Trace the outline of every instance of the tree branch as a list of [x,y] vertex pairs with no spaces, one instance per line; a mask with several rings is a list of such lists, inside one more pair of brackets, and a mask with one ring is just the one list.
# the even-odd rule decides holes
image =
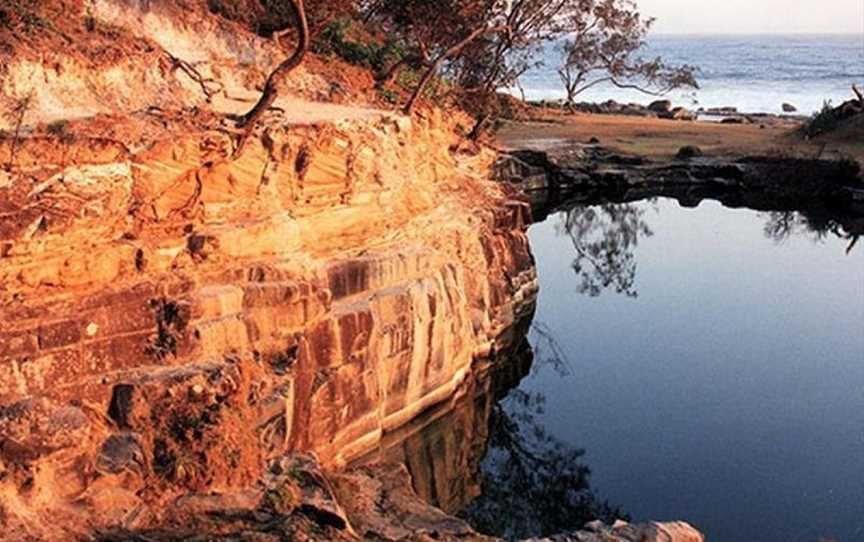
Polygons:
[[484,27],[478,28],[472,32],[464,39],[443,52],[435,60],[425,73],[404,109],[405,113],[410,115],[413,111],[419,98],[422,94],[425,88],[447,59],[457,55],[475,40],[485,35],[506,31],[510,28],[505,25],[488,28]]
[[289,74],[296,68],[301,65],[309,48],[310,35],[308,22],[304,4],[304,0],[289,0],[293,7],[296,15],[295,25],[299,34],[297,47],[292,55],[277,66],[267,79],[261,98],[249,112],[241,118],[238,126],[247,130],[247,134],[252,130],[260,118],[272,105],[278,96]]

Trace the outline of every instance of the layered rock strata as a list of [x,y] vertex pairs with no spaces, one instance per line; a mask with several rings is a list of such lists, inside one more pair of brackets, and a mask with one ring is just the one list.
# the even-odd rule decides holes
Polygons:
[[137,141],[78,135],[65,141],[34,137],[19,144],[17,167],[3,179],[0,221],[0,449],[4,521],[22,536],[58,537],[99,524],[144,524],[158,520],[159,506],[187,491],[214,491],[254,484],[267,460],[293,450],[315,451],[325,465],[337,466],[374,448],[386,435],[429,407],[453,396],[477,359],[493,351],[537,287],[525,231],[529,208],[487,179],[492,153],[460,158],[451,154],[452,130],[439,118],[410,121],[391,117],[304,126],[273,123],[236,153],[231,137],[203,115],[185,125],[147,117],[135,119]]

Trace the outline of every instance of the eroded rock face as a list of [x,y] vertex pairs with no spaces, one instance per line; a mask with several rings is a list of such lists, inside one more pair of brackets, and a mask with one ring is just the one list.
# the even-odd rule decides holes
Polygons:
[[339,466],[375,447],[385,433],[401,426],[428,407],[453,395],[478,360],[499,344],[536,291],[536,278],[526,236],[529,208],[488,178],[492,154],[458,158],[449,153],[452,132],[439,117],[411,122],[384,118],[311,126],[270,125],[233,157],[230,137],[196,117],[182,131],[171,121],[163,128],[137,118],[137,143],[80,137],[65,146],[27,139],[19,149],[20,164],[0,189],[3,212],[0,216],[0,420],[4,522],[26,536],[61,539],[103,525],[142,527],[159,521],[161,504],[189,492],[223,491],[255,485],[267,461],[290,451],[315,451],[326,466]]

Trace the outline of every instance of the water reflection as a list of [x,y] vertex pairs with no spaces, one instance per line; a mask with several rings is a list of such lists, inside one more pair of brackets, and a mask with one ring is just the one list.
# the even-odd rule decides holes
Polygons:
[[811,235],[814,241],[820,242],[831,236],[850,241],[845,253],[849,254],[857,244],[860,238],[864,233],[864,216],[857,217],[853,215],[842,216],[821,210],[822,212],[775,211],[768,212],[764,231],[766,236],[776,242],[781,243],[796,235]]
[[[541,280],[537,318],[549,323],[546,333],[572,356],[570,379],[554,371],[536,371],[519,386],[527,394],[542,392],[545,398],[536,420],[550,435],[588,450],[580,461],[591,465],[595,491],[623,507],[636,521],[685,518],[714,540],[746,540],[757,532],[767,542],[812,542],[819,539],[864,540],[861,520],[864,410],[864,336],[860,332],[864,316],[861,237],[864,232],[864,207],[861,203],[824,201],[785,207],[757,193],[715,190],[710,196],[693,190],[687,195],[665,188],[612,194],[570,193],[565,201],[541,202],[550,218],[529,233]],[[594,259],[627,263],[609,268],[621,272],[620,282],[600,280],[611,275],[591,272],[603,292],[640,290],[638,300],[615,294],[588,300],[571,268],[587,246],[595,246]],[[603,242],[604,238],[632,240],[625,213],[607,213],[610,204],[645,210],[639,218],[654,234],[649,243],[637,232],[638,243]]]
[[[548,323],[534,322],[531,314],[515,328],[513,346],[478,367],[457,397],[424,413],[409,426],[386,435],[380,448],[358,462],[404,462],[419,496],[446,511],[466,518],[478,531],[507,538],[539,537],[579,528],[592,519],[611,521],[625,514],[598,496],[580,442],[589,444],[592,463],[603,480],[598,492],[622,503],[640,519],[686,517],[716,534],[724,534],[723,521],[740,515],[744,521],[750,518],[727,502],[727,496],[741,491],[752,503],[755,483],[746,484],[725,470],[724,456],[735,457],[738,465],[755,465],[746,476],[762,483],[764,458],[744,436],[773,428],[787,409],[783,400],[800,377],[798,367],[818,355],[811,351],[805,358],[783,349],[803,350],[812,342],[805,333],[787,335],[781,322],[807,311],[778,308],[771,318],[763,315],[773,301],[791,299],[774,293],[739,295],[737,288],[755,288],[756,268],[773,278],[758,285],[783,289],[787,277],[767,263],[771,258],[750,235],[743,239],[741,222],[765,244],[759,229],[776,243],[804,233],[816,241],[842,237],[844,250],[851,250],[864,231],[864,211],[852,209],[778,209],[752,195],[714,193],[709,197],[733,208],[745,200],[764,214],[718,214],[710,205],[705,220],[720,220],[690,237],[665,216],[674,206],[658,200],[663,212],[655,217],[645,200],[657,197],[674,198],[692,208],[703,200],[703,195],[643,192],[613,195],[573,194],[565,203],[541,201],[540,213],[562,213],[553,235],[567,246],[550,239],[546,248],[536,246],[540,267],[572,264],[579,293],[595,297],[609,290],[636,299],[637,257],[647,262],[641,281],[654,292],[665,287],[671,271],[680,272],[678,288],[687,294],[647,296],[628,303],[626,312],[615,299],[576,308],[562,291],[572,291],[572,273],[547,273],[541,296],[548,307],[541,309]],[[826,340],[839,364],[855,349],[835,339]],[[771,360],[774,350],[781,362],[742,381],[738,373],[760,369],[757,361]],[[675,342],[683,329],[706,340]],[[726,259],[739,245],[749,247],[740,261]],[[657,242],[676,238],[679,245],[657,251]],[[685,489],[669,490],[680,470]],[[640,446],[622,446],[619,435],[625,434]],[[636,254],[636,248],[656,231],[656,239]],[[776,333],[781,337],[769,348],[760,342]],[[580,357],[569,362],[560,342]],[[618,326],[632,331],[623,338],[614,331]],[[696,308],[684,310],[681,303],[692,299]],[[736,308],[746,300],[755,302],[744,311]],[[767,428],[752,424],[767,416]],[[827,378],[821,358],[819,378]],[[746,340],[750,328],[760,331]],[[801,436],[788,428],[794,440]]]
[[790,209],[759,199],[758,195],[741,193],[738,189],[729,192],[717,191],[682,190],[678,188],[659,187],[655,190],[638,189],[613,194],[591,190],[583,192],[571,192],[561,199],[561,194],[538,192],[532,195],[534,213],[541,222],[554,213],[560,213],[561,221],[556,230],[559,234],[568,236],[572,243],[575,255],[572,266],[577,278],[576,286],[578,293],[596,297],[609,290],[637,299],[636,277],[638,266],[634,253],[641,239],[652,237],[655,233],[647,221],[645,201],[655,202],[660,198],[676,199],[682,207],[698,207],[702,201],[709,199],[718,201],[730,208],[744,207],[762,211],[766,219],[764,230],[766,236],[779,244],[794,236],[810,236],[814,242],[824,242],[829,236],[848,241],[845,253],[850,254],[864,234],[864,206],[857,204],[827,206],[823,203],[802,209]]
[[578,205],[567,210],[563,215],[562,230],[571,238],[576,256],[572,266],[578,278],[578,292],[596,297],[611,286],[617,292],[634,298],[639,296],[634,286],[637,266],[633,253],[641,237],[649,237],[654,234],[644,219],[645,210],[628,203],[608,203],[595,206]]
[[[548,368],[563,375],[569,371],[566,358],[550,336],[542,338],[545,326],[531,323],[531,315],[517,326],[514,345],[475,368],[474,374],[457,397],[426,412],[407,426],[385,436],[380,448],[355,462],[359,464],[375,462],[405,464],[411,474],[415,491],[425,500],[447,512],[462,516],[477,530],[486,534],[512,538],[546,535],[578,528],[595,519],[608,520],[623,516],[620,511],[600,501],[592,491],[589,482],[590,469],[582,462],[583,451],[556,438],[547,432],[539,418],[543,411],[546,397],[541,393],[529,393],[516,388],[533,369]],[[538,346],[538,356],[527,339],[529,330],[533,330]]]
[[[591,469],[583,463],[584,450],[572,446],[549,433],[540,418],[544,413],[546,399],[545,394],[516,389],[492,409],[489,421],[489,437],[487,454],[482,464],[483,492],[460,515],[468,520],[478,531],[510,540],[545,536],[578,529],[597,518],[610,523],[616,519],[626,517],[619,509],[599,499],[592,490],[589,480]],[[553,370],[559,371],[565,368],[559,355],[555,354],[549,358]]]

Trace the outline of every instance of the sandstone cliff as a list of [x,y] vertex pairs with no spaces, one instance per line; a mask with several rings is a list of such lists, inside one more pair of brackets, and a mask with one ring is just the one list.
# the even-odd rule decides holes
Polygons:
[[290,99],[276,104],[287,113],[273,115],[240,151],[226,115],[249,104],[226,90],[208,98],[183,70],[160,64],[168,56],[192,64],[220,89],[241,88],[246,71],[235,60],[247,53],[267,64],[267,47],[254,39],[231,41],[213,17],[178,19],[142,3],[109,0],[92,3],[98,22],[118,29],[127,52],[138,39],[148,47],[115,62],[110,70],[93,70],[97,58],[54,51],[35,52],[22,45],[0,75],[5,97],[30,97],[23,130],[2,140],[0,154],[9,162],[0,179],[0,488],[6,537],[64,539],[108,526],[136,527],[158,523],[168,503],[182,495],[251,487],[260,480],[268,461],[291,451],[315,451],[326,466],[338,466],[373,449],[389,433],[432,405],[453,397],[476,360],[488,354],[537,287],[524,230],[529,209],[487,178],[493,155],[456,156],[453,120],[433,111],[412,120],[375,110]]
[[[527,208],[484,179],[488,156],[460,159],[449,154],[448,131],[439,120],[413,121],[380,116],[375,119],[309,126],[274,123],[233,157],[229,137],[217,131],[170,125],[164,130],[138,118],[152,133],[135,149],[115,139],[78,136],[68,143],[37,138],[21,142],[17,166],[2,186],[2,322],[0,389],[6,490],[18,501],[6,514],[57,513],[56,507],[103,495],[93,484],[108,484],[123,495],[99,513],[119,519],[138,507],[143,485],[161,498],[179,489],[232,487],[256,480],[261,460],[292,450],[316,450],[329,464],[339,464],[377,444],[383,432],[403,424],[427,407],[452,396],[476,358],[487,353],[536,286],[525,234]],[[133,483],[118,456],[142,463]]]
[[[411,119],[380,110],[349,67],[329,67],[316,57],[292,79],[294,97],[284,98],[241,149],[232,116],[248,109],[278,52],[274,46],[205,11],[203,2],[127,0],[46,0],[27,13],[20,3],[0,3],[1,19],[19,26],[0,26],[0,131],[0,459],[0,540],[228,540],[485,539],[429,502],[452,513],[478,493],[476,470],[484,449],[489,408],[495,397],[479,368],[522,338],[515,330],[530,314],[537,283],[527,237],[529,206],[490,174],[495,152],[455,152],[470,119],[429,109]],[[427,459],[411,450],[443,446],[450,451]],[[392,459],[407,463],[408,470],[367,466]],[[367,465],[339,473],[348,463]]]

